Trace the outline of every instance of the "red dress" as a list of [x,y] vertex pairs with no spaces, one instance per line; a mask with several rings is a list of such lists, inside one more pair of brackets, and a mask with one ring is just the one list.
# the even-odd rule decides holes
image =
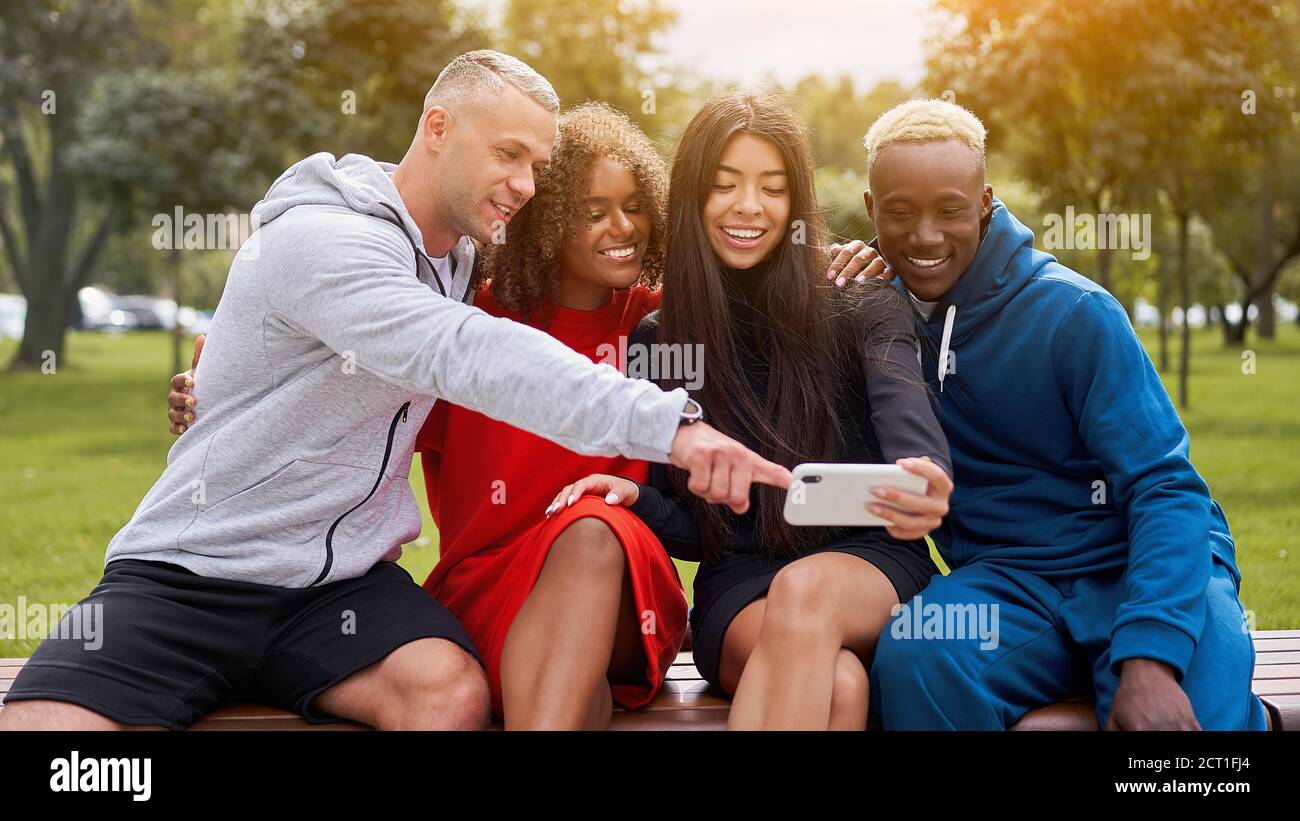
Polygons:
[[[623,545],[647,661],[644,683],[612,686],[613,700],[628,709],[646,705],[658,691],[685,635],[687,601],[675,567],[659,541],[634,513],[620,505],[607,505],[601,497],[586,496],[547,520],[543,512],[563,486],[593,473],[620,475],[645,484],[649,468],[645,461],[579,455],[549,441],[456,405],[439,401],[428,418],[415,445],[421,453],[430,508],[440,533],[440,560],[423,585],[464,625],[486,664],[496,714],[502,713],[500,663],[504,642],[514,618],[535,584],[550,548],[564,529],[583,516],[604,520]],[[582,354],[617,366],[605,353],[621,349],[619,337],[627,337],[646,314],[658,307],[659,293],[635,288],[617,291],[608,306],[592,311],[579,311],[555,306],[543,330]],[[495,303],[485,288],[476,293],[475,305],[490,314],[523,320]]]

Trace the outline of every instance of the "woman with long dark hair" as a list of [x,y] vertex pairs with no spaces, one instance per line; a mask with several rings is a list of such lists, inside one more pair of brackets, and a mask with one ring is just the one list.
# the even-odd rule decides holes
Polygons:
[[[844,292],[827,281],[826,229],[817,204],[809,142],[788,102],[774,94],[736,91],[713,98],[695,115],[680,139],[672,171],[668,218],[669,245],[661,309],[640,324],[631,344],[700,346],[704,361],[702,385],[693,393],[709,411],[711,423],[778,464],[896,461],[930,482],[924,496],[891,489],[864,505],[892,524],[885,528],[807,528],[790,526],[783,518],[784,494],[760,487],[743,516],[701,501],[680,471],[652,466],[648,484],[609,475],[592,475],[560,491],[557,502],[592,493],[631,507],[677,558],[701,561],[691,619],[696,664],[705,678],[734,695],[730,728],[864,728],[868,719],[868,671],[876,641],[894,606],[916,595],[936,571],[923,537],[942,520],[952,488],[947,447],[920,374],[913,317],[896,291],[878,281]],[[666,387],[684,384],[680,374],[660,374],[656,381]]]

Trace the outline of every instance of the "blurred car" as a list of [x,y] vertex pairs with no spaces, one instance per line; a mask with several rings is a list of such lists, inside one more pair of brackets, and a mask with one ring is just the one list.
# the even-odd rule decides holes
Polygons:
[[0,338],[21,338],[25,326],[26,304],[25,298],[19,295],[7,294],[0,294]]
[[188,330],[198,319],[199,313],[190,308],[182,308],[179,312],[174,300],[144,295],[119,295],[89,285],[78,292],[78,301],[82,318],[73,325],[84,330],[110,331],[173,329],[179,314],[182,327]]

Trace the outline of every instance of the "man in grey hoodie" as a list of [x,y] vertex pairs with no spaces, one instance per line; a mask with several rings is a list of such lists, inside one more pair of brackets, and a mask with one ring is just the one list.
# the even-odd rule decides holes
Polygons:
[[689,471],[691,492],[743,513],[753,481],[788,487],[789,473],[700,422],[701,409],[680,390],[669,393],[591,361],[538,330],[485,314],[466,304],[475,240],[491,242],[533,194],[533,172],[550,160],[559,102],[550,84],[519,60],[481,50],[457,57],[440,75],[426,98],[418,131],[400,166],[356,156],[313,155],[286,170],[252,211],[258,229],[233,262],[203,359],[204,414],[173,447],[162,475],[108,547],[104,579],[67,617],[98,616],[104,628],[99,646],[53,637],[43,642],[13,684],[0,715],[0,729],[159,726],[180,729],[229,698],[251,698],[293,709],[314,722],[346,717],[377,727],[480,727],[488,720],[487,684],[464,629],[396,564],[402,545],[417,537],[422,519],[407,480],[415,437],[436,398],[447,399],[553,440],[577,452],[670,462]]

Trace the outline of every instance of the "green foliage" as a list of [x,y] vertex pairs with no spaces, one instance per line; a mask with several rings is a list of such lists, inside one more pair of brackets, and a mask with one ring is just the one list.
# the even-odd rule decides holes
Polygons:
[[626,112],[653,136],[662,130],[660,107],[674,91],[674,75],[656,59],[659,50],[655,40],[675,21],[675,15],[658,0],[510,0],[503,11],[499,47],[529,63],[553,84],[565,108],[591,100],[604,100]]
[[863,140],[867,129],[878,116],[893,106],[910,98],[910,90],[892,81],[885,81],[862,94],[858,93],[850,77],[842,76],[833,81],[814,75],[799,81],[792,90],[800,105],[804,122],[810,130],[814,156],[820,167],[829,167],[845,171],[865,172],[865,151]]
[[415,132],[425,94],[442,68],[457,54],[488,46],[488,38],[477,21],[460,13],[450,0],[391,0],[359,3],[342,0],[250,0],[240,17],[240,59],[244,76],[245,111],[274,136],[277,172],[290,162],[320,150],[340,155],[354,152],[393,162],[400,160]]

